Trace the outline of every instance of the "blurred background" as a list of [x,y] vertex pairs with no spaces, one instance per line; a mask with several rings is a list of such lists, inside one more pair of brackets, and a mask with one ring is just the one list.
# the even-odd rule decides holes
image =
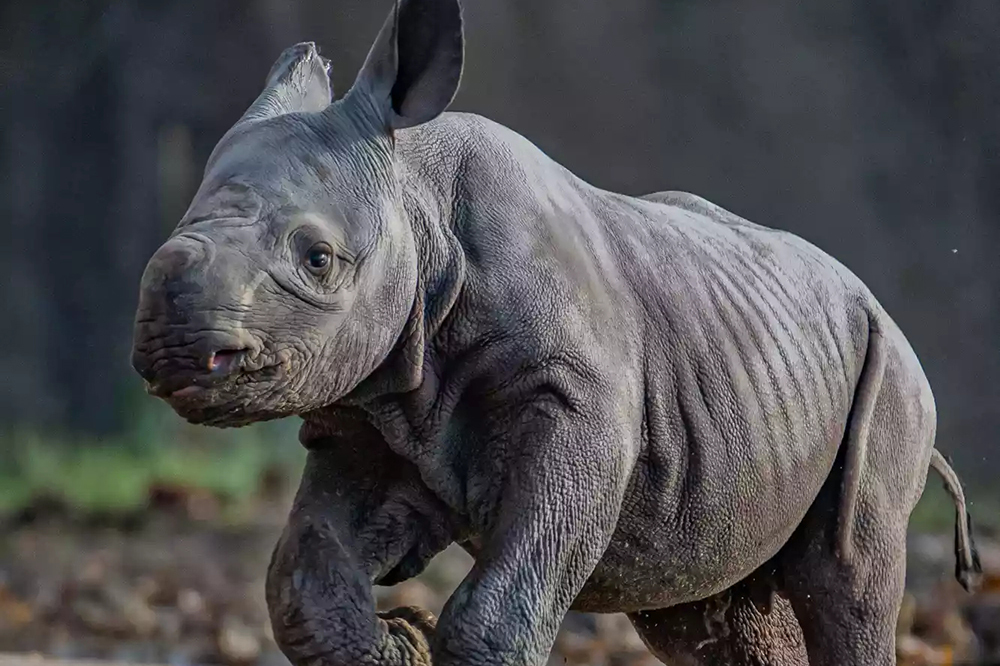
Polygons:
[[[278,52],[295,41],[315,40],[331,60],[336,91],[346,92],[391,4],[366,0],[259,0],[212,2],[166,0],[5,0],[0,5],[0,264],[3,268],[0,369],[0,651],[168,663],[284,664],[270,640],[263,603],[263,573],[303,462],[292,421],[225,432],[188,426],[145,393],[128,363],[133,312],[141,269],[184,212],[212,146],[253,100]],[[1000,408],[1000,307],[1000,185],[1000,5],[994,0],[697,1],[693,0],[465,0],[468,42],[465,76],[453,108],[481,113],[514,128],[582,177],[602,187],[634,194],[667,189],[692,191],[752,221],[793,231],[838,257],[868,284],[909,337],[931,379],[939,409],[939,447],[952,457],[970,495],[984,561],[992,573],[978,596],[962,595],[952,580],[952,506],[933,476],[911,523],[909,590],[899,628],[901,664],[985,663],[1000,659],[1000,489]],[[568,617],[552,663],[653,664],[623,617]],[[417,581],[379,592],[383,604],[416,603],[437,609],[469,566],[468,556],[449,550]]]

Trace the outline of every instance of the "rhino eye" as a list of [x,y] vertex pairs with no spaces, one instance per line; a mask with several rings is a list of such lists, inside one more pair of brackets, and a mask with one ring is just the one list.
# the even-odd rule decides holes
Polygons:
[[306,254],[305,263],[309,271],[316,275],[322,275],[326,273],[332,264],[332,249],[327,243],[318,243],[310,248]]

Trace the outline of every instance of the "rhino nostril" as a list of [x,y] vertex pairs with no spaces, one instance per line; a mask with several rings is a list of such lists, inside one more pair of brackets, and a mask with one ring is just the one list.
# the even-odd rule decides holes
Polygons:
[[212,373],[216,375],[228,375],[239,367],[242,360],[250,350],[246,348],[239,349],[222,349],[210,354],[207,363],[207,369]]

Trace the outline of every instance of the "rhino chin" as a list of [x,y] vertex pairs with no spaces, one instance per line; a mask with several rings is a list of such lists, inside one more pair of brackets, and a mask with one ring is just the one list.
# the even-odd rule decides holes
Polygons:
[[260,419],[253,411],[247,409],[247,400],[234,397],[230,391],[216,387],[190,386],[162,398],[178,416],[193,424],[220,427],[230,427],[248,424]]

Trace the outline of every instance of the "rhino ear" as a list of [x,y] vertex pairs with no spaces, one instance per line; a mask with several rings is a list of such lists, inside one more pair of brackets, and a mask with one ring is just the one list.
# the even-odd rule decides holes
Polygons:
[[331,102],[332,90],[329,78],[329,61],[320,56],[313,42],[303,42],[285,49],[280,55],[269,72],[264,89],[238,122],[253,122],[293,112],[318,112],[326,108]]
[[463,68],[464,48],[462,13],[458,0],[397,0],[379,34],[351,91],[351,96],[362,96],[369,102],[368,107],[374,109],[387,129],[398,129],[419,125],[436,117],[448,107],[457,92]]

